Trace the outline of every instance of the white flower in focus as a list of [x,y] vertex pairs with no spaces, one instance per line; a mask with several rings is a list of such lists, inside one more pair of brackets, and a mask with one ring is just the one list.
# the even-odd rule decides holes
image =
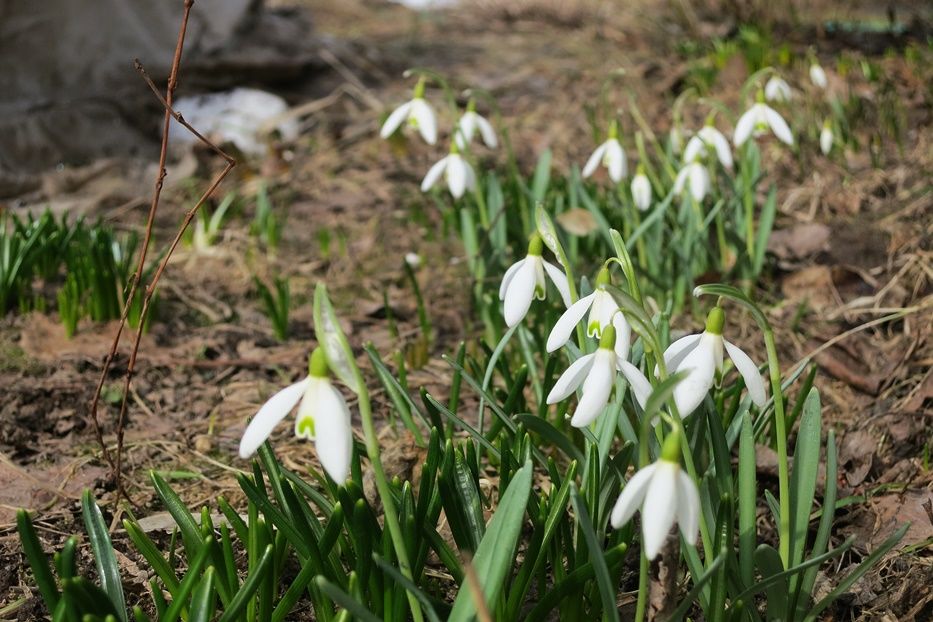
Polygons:
[[616,354],[615,349],[616,338],[614,326],[609,325],[603,331],[598,350],[594,353],[583,355],[573,362],[558,379],[546,399],[547,404],[554,404],[568,398],[577,388],[582,386],[581,396],[571,419],[571,426],[579,428],[586,427],[600,415],[607,405],[615,382],[616,372],[621,371],[629,383],[636,399],[643,409],[651,392],[651,385],[638,368]]
[[318,457],[324,469],[336,483],[343,484],[348,477],[352,452],[352,433],[350,412],[342,395],[332,384],[328,376],[328,368],[323,350],[317,347],[310,357],[308,377],[283,389],[272,396],[251,420],[244,433],[239,446],[240,458],[249,458],[268,439],[274,429],[292,410],[300,402],[295,422],[295,436],[315,441]]
[[427,144],[434,145],[437,140],[437,121],[434,111],[424,98],[425,82],[423,77],[416,85],[412,99],[396,108],[388,117],[381,128],[380,135],[384,140],[389,137],[405,122],[417,130]]
[[766,403],[766,395],[765,386],[756,364],[739,348],[723,338],[724,313],[720,307],[714,307],[708,315],[705,332],[698,334],[688,335],[673,342],[664,353],[664,359],[668,372],[672,374],[682,371],[687,371],[687,376],[675,387],[673,396],[680,416],[687,417],[698,407],[714,384],[717,375],[722,373],[725,349],[745,383],[746,388],[753,403],[761,409]]
[[589,178],[601,164],[607,169],[610,179],[617,184],[627,175],[627,161],[625,153],[618,139],[618,129],[617,124],[614,120],[610,127],[609,136],[607,140],[597,147],[584,166],[582,173],[583,178]]
[[779,77],[773,76],[768,81],[765,86],[764,93],[767,101],[783,102],[787,102],[791,100],[793,96],[791,88],[786,81]]
[[768,130],[772,131],[777,138],[786,144],[791,146],[795,143],[790,129],[783,117],[762,101],[758,101],[749,108],[740,118],[736,126],[733,139],[733,144],[738,147],[745,143],[751,136],[759,136]]
[[823,68],[818,63],[814,62],[809,69],[809,76],[812,83],[820,89],[825,89],[828,84],[827,76]]
[[712,125],[706,125],[689,140],[683,154],[683,162],[693,162],[698,158],[705,159],[708,155],[708,148],[711,147],[715,152],[718,159],[724,168],[731,170],[733,165],[733,159],[729,142],[721,132]]
[[503,277],[499,291],[499,297],[504,303],[504,317],[509,327],[515,326],[525,317],[534,298],[542,300],[546,297],[546,273],[559,292],[566,307],[570,305],[570,294],[567,279],[563,271],[542,258],[543,243],[539,235],[534,234],[530,241],[526,257],[510,266]]
[[640,165],[637,173],[634,177],[631,183],[631,191],[634,203],[637,208],[642,211],[646,211],[650,208],[652,201],[652,188],[648,177],[645,175],[643,167]]
[[711,182],[708,170],[704,165],[697,161],[686,164],[678,173],[673,188],[673,192],[678,195],[682,193],[687,186],[691,196],[699,204],[711,190]]
[[672,432],[667,437],[662,448],[662,454],[659,460],[641,469],[626,483],[611,513],[610,520],[613,527],[617,529],[627,523],[639,508],[642,513],[642,543],[645,556],[650,560],[654,559],[660,552],[672,526],[677,523],[685,541],[692,546],[696,544],[699,528],[700,504],[699,493],[695,482],[681,469],[679,459],[680,449],[679,434]]
[[422,181],[421,189],[424,193],[434,186],[443,174],[447,186],[452,196],[456,199],[461,198],[466,190],[474,190],[476,186],[476,177],[472,167],[458,152],[455,144],[452,144],[450,153],[432,166]]
[[614,351],[620,359],[627,359],[631,340],[631,328],[611,294],[604,287],[610,283],[610,274],[608,268],[604,266],[597,275],[594,292],[573,303],[562,315],[551,330],[546,343],[546,352],[553,352],[567,343],[580,320],[589,312],[586,327],[587,336],[601,337],[606,327],[613,326],[615,334]]
[[481,137],[485,145],[491,149],[495,149],[499,145],[495,131],[489,121],[475,111],[475,102],[471,99],[468,105],[467,111],[463,114],[457,123],[454,132],[454,137],[458,147],[462,150],[471,142],[478,128]]
[[829,155],[833,147],[834,141],[834,136],[830,122],[828,119],[823,126],[820,134],[819,141],[821,150],[824,155]]

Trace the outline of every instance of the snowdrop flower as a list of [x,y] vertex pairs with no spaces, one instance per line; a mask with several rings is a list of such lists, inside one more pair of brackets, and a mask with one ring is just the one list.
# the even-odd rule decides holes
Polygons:
[[832,149],[834,141],[834,135],[832,129],[831,122],[827,119],[824,123],[820,134],[819,141],[821,150],[824,155],[829,155]]
[[669,133],[669,137],[672,153],[676,155],[680,155],[684,147],[683,142],[683,136],[679,124],[675,123]]
[[456,143],[452,143],[450,153],[432,166],[422,181],[421,190],[425,192],[432,188],[443,174],[445,181],[452,196],[456,199],[461,198],[466,190],[474,190],[476,186],[476,177],[472,167],[459,153]]
[[350,412],[342,395],[332,384],[329,378],[327,361],[322,348],[316,348],[309,359],[309,374],[306,378],[279,391],[264,404],[250,422],[240,442],[239,453],[241,458],[248,458],[268,439],[274,429],[293,409],[300,402],[295,422],[295,436],[315,441],[318,457],[324,469],[335,482],[342,484],[348,477],[352,452],[352,433]]
[[530,239],[526,257],[510,266],[503,277],[499,291],[499,297],[504,303],[504,316],[507,324],[510,328],[520,322],[526,315],[534,298],[542,300],[546,297],[546,288],[545,273],[558,290],[566,306],[570,306],[570,294],[567,279],[563,271],[542,258],[543,244],[541,237],[536,233]]
[[731,170],[733,165],[733,159],[729,143],[725,136],[709,122],[688,141],[684,151],[683,162],[693,162],[698,158],[705,159],[708,154],[708,148],[711,147],[715,152],[718,159],[724,168]]
[[711,182],[708,170],[703,164],[698,161],[694,161],[684,166],[678,173],[673,188],[674,194],[681,194],[687,186],[691,196],[699,204],[711,190]]
[[637,172],[631,183],[631,191],[634,203],[639,210],[645,211],[650,208],[652,200],[652,188],[649,180],[645,174],[643,165],[639,165]]
[[424,98],[425,79],[421,78],[415,87],[412,99],[396,108],[388,117],[381,128],[380,135],[383,139],[390,137],[406,120],[408,125],[418,130],[425,142],[431,145],[435,144],[437,140],[437,121],[434,111]]
[[618,183],[627,175],[627,162],[625,153],[618,139],[618,129],[617,122],[613,121],[610,126],[609,135],[606,141],[597,147],[586,163],[582,172],[584,178],[590,177],[600,165],[605,166],[612,181]]
[[824,70],[817,62],[813,62],[810,66],[809,71],[809,76],[812,83],[820,89],[825,89],[828,83],[827,76]]
[[766,84],[764,90],[766,101],[787,102],[792,98],[792,92],[791,88],[786,81],[779,77],[773,75]]
[[616,337],[614,326],[610,324],[603,330],[598,349],[593,353],[584,355],[574,361],[558,379],[546,399],[546,404],[554,404],[567,398],[582,384],[582,394],[571,419],[571,426],[579,428],[586,427],[595,420],[607,405],[615,380],[617,370],[622,372],[629,382],[636,399],[643,409],[651,392],[651,385],[639,369],[615,353]]
[[605,288],[610,282],[610,273],[607,267],[603,266],[597,276],[595,284],[595,291],[572,304],[558,320],[549,335],[546,345],[547,352],[554,352],[568,342],[577,325],[584,316],[589,311],[586,327],[587,335],[601,337],[606,328],[613,327],[615,335],[614,351],[620,359],[627,359],[631,340],[631,328],[611,294]]
[[664,360],[670,374],[687,370],[687,375],[674,389],[674,400],[681,418],[690,415],[701,403],[713,385],[717,375],[721,374],[725,349],[744,381],[752,402],[761,409],[766,403],[765,385],[759,373],[757,365],[739,348],[723,338],[722,333],[725,317],[721,307],[714,307],[708,315],[704,333],[686,336],[673,342],[664,353]]
[[642,543],[645,555],[650,561],[658,555],[672,526],[677,523],[685,541],[692,546],[696,545],[699,527],[700,501],[696,484],[680,467],[680,434],[672,431],[665,439],[660,459],[652,464],[641,469],[626,483],[611,513],[610,520],[612,527],[618,529],[630,520],[639,507],[642,513]]
[[733,144],[738,147],[745,143],[751,135],[759,136],[768,130],[772,131],[777,138],[786,144],[791,146],[795,143],[790,129],[785,120],[774,110],[763,102],[763,95],[759,92],[759,100],[748,109],[740,118],[736,126],[733,139]]
[[468,103],[467,110],[461,117],[456,126],[454,133],[455,141],[460,149],[464,149],[472,140],[478,128],[481,137],[485,145],[491,149],[495,149],[499,145],[495,131],[490,123],[482,116],[477,113],[475,109],[475,102],[472,98]]

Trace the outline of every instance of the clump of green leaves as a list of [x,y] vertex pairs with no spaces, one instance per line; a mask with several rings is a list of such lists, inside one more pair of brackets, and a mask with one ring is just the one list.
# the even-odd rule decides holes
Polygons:
[[254,283],[262,301],[264,310],[272,325],[274,334],[278,340],[283,341],[287,338],[291,300],[290,284],[286,277],[274,277],[272,290],[259,277],[254,277]]

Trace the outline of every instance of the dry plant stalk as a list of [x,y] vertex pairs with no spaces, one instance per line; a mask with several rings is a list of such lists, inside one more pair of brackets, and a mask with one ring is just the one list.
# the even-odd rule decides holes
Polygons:
[[[131,383],[135,370],[138,352],[152,297],[170,259],[188,226],[198,211],[236,164],[235,160],[191,126],[183,117],[172,108],[173,99],[178,80],[178,74],[189,18],[195,0],[184,0],[183,13],[164,98],[137,58],[133,64],[165,109],[158,170],[148,214],[143,243],[140,250],[137,267],[131,278],[117,330],[103,366],[90,407],[92,421],[97,441],[104,457],[111,469],[118,497],[123,496],[129,500],[123,485],[121,474],[123,446],[127,407]],[[139,320],[124,379],[122,396],[116,431],[116,455],[111,454],[104,439],[98,415],[98,407],[103,387],[117,352],[127,321],[131,304],[135,299],[145,265],[152,236],[152,230],[160,199],[165,176],[170,122],[173,118],[206,145],[223,158],[226,164],[197,202],[187,213],[159,265],[145,288]]]

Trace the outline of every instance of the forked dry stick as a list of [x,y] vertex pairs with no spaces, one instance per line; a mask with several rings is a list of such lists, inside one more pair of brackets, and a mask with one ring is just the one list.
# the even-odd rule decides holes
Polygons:
[[[184,9],[164,98],[137,59],[134,64],[165,109],[158,172],[155,182],[143,243],[141,247],[136,271],[131,277],[118,328],[102,370],[91,404],[91,415],[96,437],[106,461],[110,465],[118,496],[127,496],[122,481],[121,473],[124,432],[129,392],[146,319],[155,289],[174,251],[194,216],[235,165],[235,160],[202,135],[185,121],[182,115],[173,110],[172,105],[187,27],[194,0],[184,0]],[[187,212],[171,244],[145,289],[135,338],[125,373],[123,392],[116,430],[117,441],[115,458],[110,452],[105,442],[98,415],[98,407],[103,387],[119,346],[128,317],[131,304],[135,299],[145,266],[152,235],[152,230],[159,203],[165,176],[170,122],[174,119],[225,160],[226,164],[194,206]]]

